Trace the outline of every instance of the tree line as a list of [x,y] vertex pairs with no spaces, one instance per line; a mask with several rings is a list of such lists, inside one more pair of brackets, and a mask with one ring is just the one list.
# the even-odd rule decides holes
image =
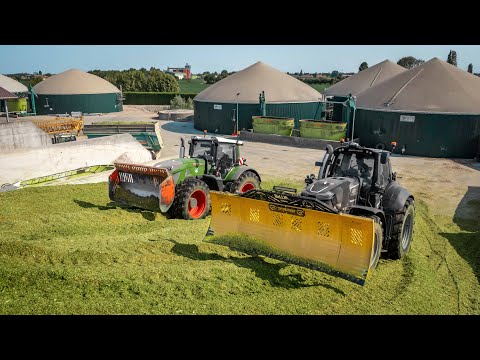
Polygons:
[[88,72],[106,80],[125,92],[179,92],[180,88],[177,80],[173,75],[165,73],[159,69],[152,67],[149,70],[142,68],[138,70],[131,68],[128,70],[93,70]]
[[[37,72],[33,72],[33,74],[27,73],[17,73],[8,75],[9,77],[14,79],[26,86],[27,88],[30,86],[34,86],[43,80],[42,74],[43,74],[41,70]],[[51,73],[47,73],[44,75],[48,77],[52,75]]]
[[217,72],[211,73],[207,71],[202,74],[204,80],[206,84],[213,84],[235,73],[235,71],[231,72],[226,71],[228,70],[223,70],[218,74]]

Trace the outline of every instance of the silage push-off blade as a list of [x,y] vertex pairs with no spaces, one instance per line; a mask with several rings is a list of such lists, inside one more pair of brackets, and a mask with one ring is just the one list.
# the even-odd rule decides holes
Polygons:
[[[317,268],[347,279],[356,283],[363,285],[369,273],[370,260],[373,252],[374,232],[374,223],[372,219],[344,214],[335,214],[248,198],[237,195],[210,191],[212,208],[210,228],[207,235],[221,236],[231,234],[225,238],[238,239],[228,242],[234,247],[248,253],[249,249],[255,252],[307,267]],[[238,233],[248,236],[241,236],[239,241]]]

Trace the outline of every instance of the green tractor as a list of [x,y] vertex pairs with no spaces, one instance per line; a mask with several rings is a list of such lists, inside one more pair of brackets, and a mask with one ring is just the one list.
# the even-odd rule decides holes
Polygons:
[[211,209],[210,190],[238,193],[260,188],[261,179],[257,171],[246,165],[246,161],[240,154],[241,141],[228,139],[220,137],[203,137],[193,136],[189,142],[189,154],[185,157],[185,141],[181,137],[180,155],[178,159],[161,161],[151,166],[121,163],[115,163],[115,170],[109,177],[109,197],[112,201],[131,206],[153,211],[159,211],[172,217],[190,220],[205,218]]

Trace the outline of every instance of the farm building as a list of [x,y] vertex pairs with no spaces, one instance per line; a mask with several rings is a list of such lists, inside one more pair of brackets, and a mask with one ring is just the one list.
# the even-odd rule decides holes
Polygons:
[[204,90],[194,98],[194,125],[196,129],[223,134],[228,134],[234,131],[235,120],[238,115],[238,130],[252,129],[252,116],[261,115],[259,95],[264,90],[266,109],[266,116],[287,117],[294,118],[298,129],[298,119],[320,119],[323,107],[320,102],[323,98],[321,94],[313,88],[289,75],[261,62],[258,62],[225,78]]
[[[6,100],[9,112],[23,111],[27,112],[27,106],[28,90],[26,86],[12,78],[5,76],[0,74],[0,87],[17,96],[17,99],[12,99]],[[5,111],[5,104],[2,100],[0,103],[0,111],[3,112]]]
[[[355,96],[359,93],[388,79],[402,72],[406,71],[406,69],[387,59],[375,65],[346,78],[343,80],[326,89],[323,93],[325,96],[330,97],[332,101],[346,101],[348,94]],[[332,120],[337,121],[342,121],[342,110],[343,106],[339,104],[334,104]]]
[[445,62],[436,57],[421,65],[401,73],[377,85],[358,94],[355,122],[355,137],[359,137],[362,145],[374,147],[389,147],[392,141],[397,142],[398,150],[405,149],[405,154],[434,157],[472,158],[476,155],[480,131],[480,78]]
[[69,113],[73,111],[79,111],[85,113],[101,113],[118,112],[123,110],[121,91],[109,82],[95,75],[91,74],[75,69],[71,69],[56,75],[52,76],[33,87],[34,92],[38,95],[36,102],[36,106],[37,114],[50,114]]
[[179,79],[191,79],[192,77],[191,71],[191,67],[192,66],[187,63],[184,67],[168,67],[166,73],[170,74],[177,77]]

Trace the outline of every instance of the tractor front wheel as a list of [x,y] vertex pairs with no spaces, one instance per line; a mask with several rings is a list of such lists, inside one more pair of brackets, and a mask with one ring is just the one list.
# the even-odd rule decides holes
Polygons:
[[243,193],[250,190],[255,189],[260,189],[260,180],[258,176],[254,172],[250,171],[245,171],[237,180],[233,182],[230,188],[230,192],[235,193]]
[[409,198],[405,203],[402,210],[395,215],[391,239],[389,244],[388,253],[389,258],[394,259],[401,259],[409,251],[413,235],[414,220],[415,212],[413,199]]
[[196,179],[188,179],[181,183],[178,187],[175,199],[172,205],[174,217],[188,220],[203,219],[208,215],[210,208],[210,201],[209,188],[203,181]]

